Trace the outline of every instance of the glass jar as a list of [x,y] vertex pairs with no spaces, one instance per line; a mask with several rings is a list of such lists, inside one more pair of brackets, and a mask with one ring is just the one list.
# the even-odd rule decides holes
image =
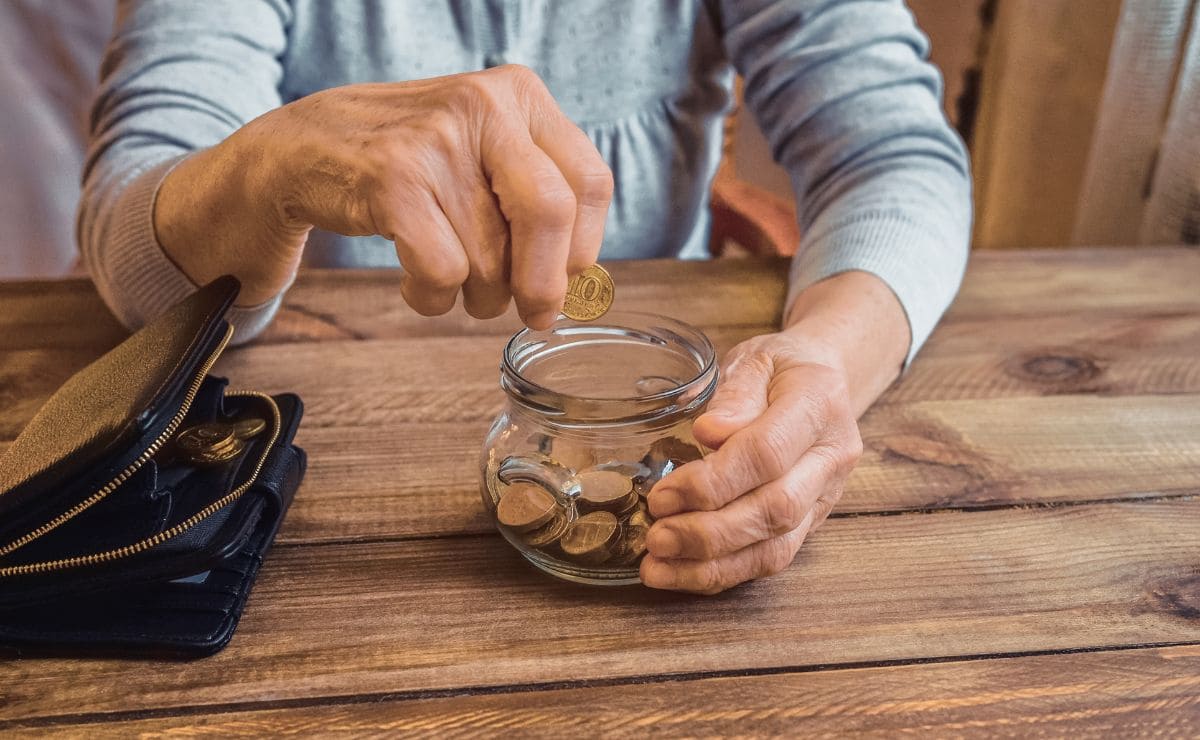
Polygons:
[[692,435],[692,421],[702,412],[719,378],[712,344],[700,331],[676,320],[650,314],[609,312],[595,322],[583,323],[561,318],[547,331],[524,330],[511,337],[502,356],[500,383],[508,397],[484,444],[481,465],[483,502],[503,536],[535,566],[559,578],[589,584],[625,584],[639,582],[638,568],[645,551],[645,536],[652,521],[644,498],[656,482],[677,467],[707,453]]

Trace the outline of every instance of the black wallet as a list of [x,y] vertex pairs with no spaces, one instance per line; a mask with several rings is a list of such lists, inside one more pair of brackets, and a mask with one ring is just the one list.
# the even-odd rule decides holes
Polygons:
[[298,396],[227,391],[227,380],[208,374],[233,334],[224,317],[239,291],[237,279],[227,276],[210,283],[70,378],[45,404],[0,459],[0,648],[9,653],[192,657],[216,653],[230,640],[261,564],[303,476],[307,458],[292,442],[303,411]]

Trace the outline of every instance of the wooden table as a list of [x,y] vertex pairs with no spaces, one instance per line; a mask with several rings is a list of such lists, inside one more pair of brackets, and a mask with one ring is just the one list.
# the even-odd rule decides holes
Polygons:
[[[597,589],[559,583],[529,568],[489,527],[477,491],[477,448],[501,401],[496,362],[515,317],[479,324],[459,314],[424,320],[402,306],[395,275],[384,272],[311,272],[301,277],[266,338],[229,352],[216,369],[242,387],[300,393],[309,409],[298,439],[310,455],[310,469],[231,645],[218,656],[193,663],[16,659],[0,665],[0,730],[123,735],[172,731],[221,734],[426,731],[440,736],[485,731],[547,735],[838,733],[1200,734],[1200,330],[1200,251],[1164,248],[984,253],[975,256],[960,298],[907,375],[861,421],[866,451],[840,507],[784,573],[710,599],[631,588]],[[11,440],[56,385],[123,336],[86,281],[0,285],[0,440]],[[777,262],[722,261],[703,264],[658,262],[613,264],[620,308],[665,311],[700,325],[722,349],[777,325],[786,268]]]

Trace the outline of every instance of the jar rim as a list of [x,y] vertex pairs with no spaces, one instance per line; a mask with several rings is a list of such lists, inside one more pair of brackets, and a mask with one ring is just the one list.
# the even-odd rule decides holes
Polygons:
[[[549,329],[538,331],[526,328],[514,334],[505,345],[501,365],[501,385],[511,398],[543,415],[571,417],[575,421],[587,423],[620,422],[648,419],[684,413],[705,403],[715,388],[717,378],[716,351],[710,340],[701,330],[677,319],[653,313],[633,311],[610,311],[593,322],[577,322],[561,316]],[[605,328],[617,333],[639,332],[648,334],[665,329],[697,359],[697,369],[691,376],[663,390],[628,396],[590,396],[564,392],[533,381],[524,375],[518,361],[521,350],[537,335],[560,335],[571,332],[600,334]]]

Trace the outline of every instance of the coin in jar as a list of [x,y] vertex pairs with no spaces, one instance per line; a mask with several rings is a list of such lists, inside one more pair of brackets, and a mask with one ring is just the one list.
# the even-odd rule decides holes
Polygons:
[[637,505],[638,497],[634,490],[632,478],[614,470],[598,469],[589,469],[579,473],[576,477],[580,485],[580,492],[576,505],[588,511],[607,511],[620,514]]
[[522,536],[525,543],[531,547],[538,548],[546,548],[559,541],[569,525],[568,518],[565,511],[560,511],[553,516],[550,521],[541,527],[527,533]]
[[614,284],[608,272],[598,264],[593,264],[571,278],[569,282],[562,312],[568,318],[578,321],[592,321],[601,317],[608,311],[612,304],[614,296]]
[[613,560],[614,565],[632,565],[638,562],[647,550],[646,545],[646,539],[649,527],[633,525],[624,527],[624,534]]
[[643,504],[639,504],[639,506],[629,515],[628,522],[631,526],[649,528],[654,521]]
[[183,430],[176,439],[176,446],[185,453],[228,447],[238,440],[231,426],[217,422],[208,422],[193,426]]
[[600,564],[609,559],[620,538],[621,527],[616,517],[608,512],[598,511],[581,516],[569,525],[559,541],[560,547],[565,554],[584,564]]
[[515,483],[504,488],[497,508],[497,518],[500,523],[519,533],[529,532],[543,526],[553,518],[558,508],[557,502],[552,495],[540,486],[530,483]]

